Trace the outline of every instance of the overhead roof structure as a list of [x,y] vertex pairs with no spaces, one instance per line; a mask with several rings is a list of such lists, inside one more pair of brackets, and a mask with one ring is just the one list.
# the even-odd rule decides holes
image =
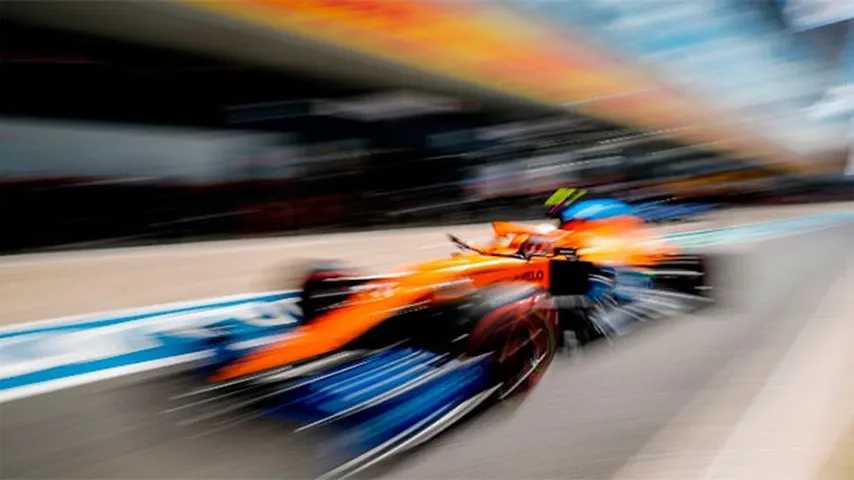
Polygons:
[[743,157],[793,166],[804,165],[805,154],[795,151],[730,110],[722,110],[717,102],[674,87],[636,64],[586,40],[576,32],[509,10],[501,2],[447,1],[392,2],[380,0],[243,0],[236,2],[213,0],[167,0],[156,2],[6,2],[2,7],[9,18],[147,44],[185,50],[260,65],[392,88],[407,87],[474,100],[488,107],[553,112],[567,109],[604,120],[662,134],[690,144],[699,144]]

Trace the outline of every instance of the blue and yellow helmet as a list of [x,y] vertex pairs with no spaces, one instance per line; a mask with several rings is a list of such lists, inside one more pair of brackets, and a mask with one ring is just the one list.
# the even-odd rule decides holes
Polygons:
[[628,204],[617,199],[603,198],[579,200],[587,194],[586,190],[571,188],[559,188],[544,204],[549,207],[548,215],[559,218],[562,224],[574,220],[598,220],[633,214],[633,208]]

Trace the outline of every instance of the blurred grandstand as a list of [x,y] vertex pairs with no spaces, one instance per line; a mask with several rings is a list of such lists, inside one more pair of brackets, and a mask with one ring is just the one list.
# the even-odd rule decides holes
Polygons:
[[851,197],[850,183],[841,175],[847,152],[848,114],[803,116],[832,86],[836,69],[815,63],[816,49],[789,31],[776,3],[692,2],[675,9],[659,3],[593,1],[566,2],[397,2],[328,0],[315,2],[3,2],[2,76],[5,101],[0,102],[0,212],[7,223],[0,250],[141,243],[174,239],[443,222],[470,222],[501,216],[538,216],[543,194],[561,185],[584,186],[639,201],[673,197],[716,204]]

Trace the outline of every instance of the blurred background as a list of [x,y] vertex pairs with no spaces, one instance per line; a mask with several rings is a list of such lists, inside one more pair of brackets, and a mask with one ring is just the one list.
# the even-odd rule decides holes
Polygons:
[[3,2],[2,19],[0,130],[0,213],[7,227],[0,239],[2,251],[139,244],[180,240],[487,220],[496,216],[539,216],[543,196],[560,185],[589,187],[632,200],[662,200],[723,204],[799,202],[849,198],[854,191],[847,176],[854,66],[849,3],[813,0],[698,1],[694,2],[581,0],[572,2],[500,1],[387,2],[378,0],[250,1],[68,2]]
[[42,1],[0,1],[0,333],[0,478],[266,478],[311,476],[315,439],[285,436],[267,423],[200,438],[162,415],[165,401],[187,387],[159,370],[135,369],[143,378],[121,374],[114,359],[150,348],[167,351],[157,369],[188,353],[165,339],[174,316],[238,315],[208,297],[252,304],[258,298],[231,295],[299,286],[302,256],[345,257],[358,268],[383,272],[403,263],[446,255],[451,249],[443,233],[484,234],[487,221],[544,219],[543,201],[559,186],[627,200],[670,241],[708,255],[722,303],[709,311],[685,316],[619,344],[557,358],[539,386],[519,405],[492,409],[376,475],[404,478],[839,479],[854,477],[854,381],[851,376],[852,244],[854,69],[854,2],[845,0],[272,0]]

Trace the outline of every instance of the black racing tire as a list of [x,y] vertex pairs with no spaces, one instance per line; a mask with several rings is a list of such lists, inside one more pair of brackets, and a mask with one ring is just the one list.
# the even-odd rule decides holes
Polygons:
[[335,263],[316,265],[308,271],[302,286],[302,292],[298,304],[302,311],[303,323],[309,322],[344,300],[350,293],[349,285],[335,280],[347,277],[353,277],[354,273],[343,266]]
[[494,385],[500,385],[497,391],[498,400],[515,393],[527,391],[537,383],[554,357],[557,346],[557,310],[548,292],[527,284],[502,284],[487,288],[478,293],[473,306],[468,314],[473,326],[468,340],[467,355],[472,357],[487,354],[491,355],[493,366],[492,372]]
[[584,346],[604,337],[604,334],[590,318],[595,308],[589,307],[584,308],[580,307],[571,309],[563,309],[559,310],[560,327],[560,332],[569,331],[573,333],[579,346]]
[[654,287],[694,296],[710,297],[710,288],[708,282],[708,275],[704,258],[698,255],[670,255],[653,267],[656,274]]

